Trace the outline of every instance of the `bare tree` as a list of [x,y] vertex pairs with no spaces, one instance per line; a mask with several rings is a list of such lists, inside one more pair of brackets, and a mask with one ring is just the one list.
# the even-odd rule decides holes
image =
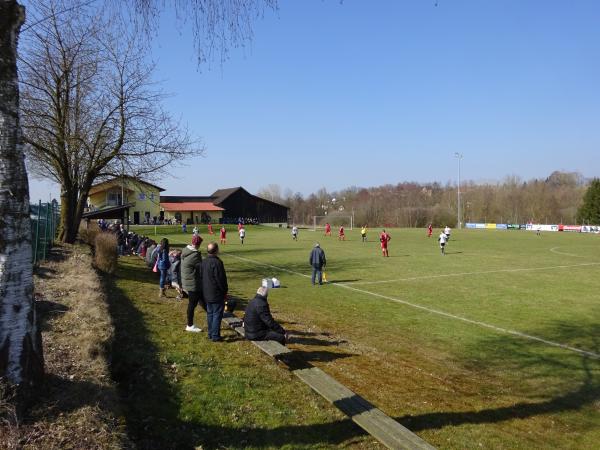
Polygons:
[[118,38],[111,33],[109,22],[96,15],[86,15],[82,9],[61,15],[56,14],[61,2],[54,0],[42,8],[42,13],[51,18],[34,30],[20,63],[23,129],[31,169],[39,176],[51,178],[61,186],[61,239],[66,242],[74,242],[92,184],[99,179],[124,173],[132,177],[157,176],[158,171],[200,153],[186,131],[161,108],[162,93],[156,90],[151,78],[152,67],[147,66],[141,46],[122,32]]
[[43,358],[40,334],[37,328],[33,298],[31,231],[29,212],[28,181],[20,138],[18,81],[17,77],[16,52],[19,30],[25,18],[24,10],[16,1],[0,0],[0,381],[6,381],[17,389],[17,398],[27,397],[30,390],[41,378],[43,373]]

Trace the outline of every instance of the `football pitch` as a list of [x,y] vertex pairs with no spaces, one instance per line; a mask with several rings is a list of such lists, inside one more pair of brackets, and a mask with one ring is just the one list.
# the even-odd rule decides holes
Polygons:
[[[453,230],[445,255],[441,256],[436,236],[428,238],[424,229],[391,229],[390,258],[382,258],[377,237],[379,229],[369,230],[367,243],[361,242],[359,228],[348,232],[343,243],[318,231],[300,230],[298,242],[292,240],[290,230],[248,226],[245,243],[242,247],[234,227],[228,228],[228,240],[221,253],[227,271],[231,294],[249,300],[264,277],[279,277],[283,288],[271,290],[269,297],[273,314],[292,335],[290,347],[438,448],[598,448],[600,425],[600,236],[574,233],[536,233],[523,231]],[[327,285],[311,286],[308,254],[317,240],[327,254]],[[167,237],[175,247],[189,242],[191,236],[174,227],[159,227],[155,237],[153,227],[135,227],[155,238]],[[219,236],[208,236],[202,225],[203,245]]]

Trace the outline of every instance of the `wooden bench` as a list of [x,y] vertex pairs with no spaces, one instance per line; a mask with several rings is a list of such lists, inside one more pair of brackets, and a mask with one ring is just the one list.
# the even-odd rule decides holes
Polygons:
[[[282,362],[302,381],[348,416],[358,425],[384,445],[391,449],[399,449],[430,450],[435,448],[396,421],[388,416],[369,402],[352,391],[318,368],[306,362],[294,357],[294,352],[275,341],[250,341],[264,352]],[[244,330],[241,320],[232,314],[222,319],[230,326],[244,337]]]

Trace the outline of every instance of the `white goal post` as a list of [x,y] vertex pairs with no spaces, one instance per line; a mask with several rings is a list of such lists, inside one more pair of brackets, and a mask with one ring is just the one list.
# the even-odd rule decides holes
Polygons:
[[354,222],[354,217],[351,215],[323,215],[321,216],[313,216],[313,224],[312,231],[316,231],[318,229],[324,229],[326,222],[330,224],[332,228],[332,233],[336,231],[340,226],[344,226],[350,230],[353,230]]

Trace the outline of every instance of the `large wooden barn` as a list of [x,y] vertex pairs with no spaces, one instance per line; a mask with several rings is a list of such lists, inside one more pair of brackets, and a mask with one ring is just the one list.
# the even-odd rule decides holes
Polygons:
[[214,204],[224,209],[223,214],[223,221],[226,223],[236,223],[240,218],[246,220],[254,220],[260,223],[280,223],[284,224],[288,222],[289,208],[280,204],[251,194],[242,187],[236,187],[234,188],[222,189],[215,191],[212,195]]
[[161,218],[167,219],[172,218],[190,223],[205,223],[209,221],[216,223],[236,223],[240,220],[247,222],[281,224],[287,224],[289,208],[277,203],[251,194],[242,187],[222,189],[216,191],[210,196],[160,196]]

